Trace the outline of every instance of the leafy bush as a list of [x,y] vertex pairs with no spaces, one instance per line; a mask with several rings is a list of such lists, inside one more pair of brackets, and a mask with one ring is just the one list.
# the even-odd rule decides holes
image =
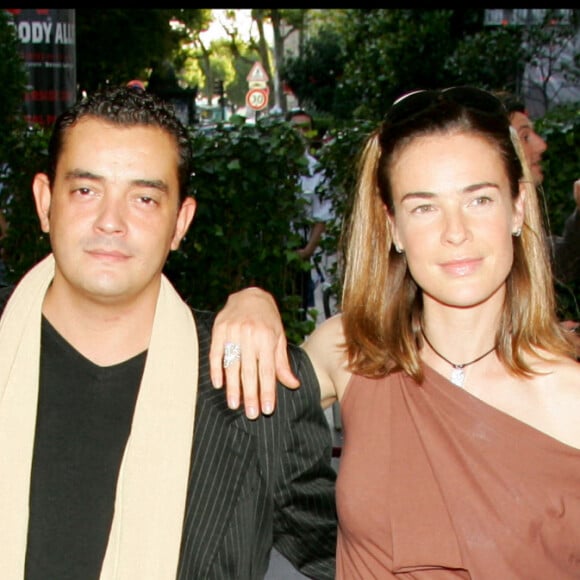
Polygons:
[[7,154],[7,171],[2,179],[3,187],[1,205],[9,226],[7,234],[3,241],[4,259],[6,263],[8,281],[14,283],[33,265],[50,251],[48,239],[40,229],[32,194],[31,185],[34,174],[45,169],[47,156],[48,132],[38,127],[24,129],[14,136],[15,145]]
[[552,109],[542,118],[537,120],[535,125],[536,129],[544,138],[549,146],[543,156],[544,180],[543,187],[547,203],[551,232],[557,234],[561,233],[566,219],[574,209],[575,205],[573,197],[573,182],[579,178],[578,153],[580,149],[580,110],[577,103],[571,103]]
[[299,343],[314,328],[315,312],[308,321],[301,321],[298,311],[301,300],[295,281],[296,270],[307,266],[295,251],[300,245],[301,239],[292,232],[291,224],[300,213],[303,203],[298,184],[299,175],[304,171],[303,147],[297,134],[287,122],[265,117],[256,124],[219,125],[209,134],[196,129],[192,133],[195,172],[192,192],[197,200],[197,212],[193,223],[179,250],[170,255],[166,271],[184,297],[194,305],[215,310],[223,304],[230,293],[251,285],[257,285],[270,291],[278,301],[289,339]]
[[[576,206],[573,196],[573,182],[579,178],[578,155],[580,148],[580,111],[576,103],[558,106],[536,122],[536,129],[546,140],[548,148],[543,157],[544,176],[543,191],[549,228],[552,234],[558,235],[562,233],[566,218],[570,215]],[[556,283],[560,317],[564,319],[580,320],[580,308],[578,303],[580,298],[580,280],[574,280],[567,284]]]
[[0,13],[0,77],[2,81],[0,103],[0,125],[3,129],[0,133],[0,168],[6,161],[6,156],[12,147],[14,134],[23,122],[23,106],[26,81],[26,73],[23,61],[19,53],[19,42],[16,35],[14,25],[10,22],[8,13],[1,8]]

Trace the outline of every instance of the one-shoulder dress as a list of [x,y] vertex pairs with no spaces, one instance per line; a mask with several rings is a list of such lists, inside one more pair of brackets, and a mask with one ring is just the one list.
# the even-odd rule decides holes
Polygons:
[[425,365],[425,382],[420,386],[402,372],[378,379],[353,376],[341,404],[344,438],[337,483],[337,504],[340,524],[337,557],[337,580],[405,579],[424,580],[559,580],[580,579],[580,450],[569,446],[496,409],[453,384]]

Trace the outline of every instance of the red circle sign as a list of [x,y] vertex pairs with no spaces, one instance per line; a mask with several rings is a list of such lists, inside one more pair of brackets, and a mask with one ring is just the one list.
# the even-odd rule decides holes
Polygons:
[[261,110],[267,107],[268,101],[268,90],[260,88],[255,88],[249,90],[246,95],[246,105],[254,110]]

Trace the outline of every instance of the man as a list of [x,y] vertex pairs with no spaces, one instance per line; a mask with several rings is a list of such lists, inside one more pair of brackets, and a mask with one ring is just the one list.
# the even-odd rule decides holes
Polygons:
[[[554,269],[557,279],[566,284],[580,284],[580,180],[576,180],[573,186],[573,196],[576,206],[571,215],[567,218],[562,236],[551,236]],[[512,127],[516,130],[519,137],[534,180],[537,187],[542,186],[544,178],[542,167],[542,156],[548,146],[545,140],[535,131],[533,121],[529,118],[524,103],[513,94],[505,92],[497,93],[507,110]]]
[[[123,87],[90,96],[57,119],[49,146],[48,172],[35,175],[33,193],[42,231],[50,235],[52,253],[29,271],[17,286],[1,294],[0,347],[0,556],[3,578],[35,580],[262,579],[273,545],[304,574],[316,578],[333,578],[336,523],[330,429],[318,403],[320,395],[309,361],[300,350],[290,347],[290,358],[303,386],[297,390],[279,389],[280,404],[273,415],[250,422],[241,412],[228,410],[224,395],[212,387],[209,375],[209,345],[213,314],[190,310],[161,272],[169,252],[178,248],[195,214],[196,202],[186,194],[192,169],[189,136],[170,108],[151,95]],[[239,345],[229,345],[224,366],[239,368]]]
[[315,306],[314,292],[315,286],[312,276],[312,270],[320,271],[314,259],[314,255],[320,246],[321,240],[326,228],[326,222],[332,217],[330,200],[322,199],[320,189],[324,181],[324,175],[319,166],[318,160],[310,153],[309,148],[310,137],[313,131],[313,121],[311,115],[301,109],[293,109],[287,114],[286,118],[299,133],[304,141],[304,154],[308,171],[301,177],[300,182],[301,193],[305,202],[305,215],[296,221],[295,227],[302,236],[303,246],[297,251],[302,260],[310,262],[312,269],[301,271],[297,278],[302,297],[302,310],[303,318],[307,319],[307,311]]

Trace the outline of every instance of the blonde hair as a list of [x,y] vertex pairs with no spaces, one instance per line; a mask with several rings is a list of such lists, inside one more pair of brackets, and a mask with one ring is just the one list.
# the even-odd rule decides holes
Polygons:
[[479,135],[498,149],[508,175],[513,201],[518,197],[521,185],[526,193],[523,226],[521,236],[513,238],[514,250],[513,264],[506,281],[506,295],[500,325],[497,331],[497,354],[509,372],[520,377],[534,374],[526,361],[525,354],[541,355],[545,351],[575,358],[575,349],[556,318],[556,302],[546,236],[537,193],[517,135],[511,128],[506,115],[495,115],[496,119],[456,103],[445,103],[431,106],[424,114],[415,115],[410,123],[399,122],[395,125],[386,121],[367,140],[362,151],[358,169],[358,179],[352,207],[344,228],[341,240],[343,259],[343,287],[341,307],[350,372],[375,378],[401,369],[421,383],[423,376],[419,352],[422,341],[420,334],[422,310],[422,292],[409,273],[404,255],[397,253],[394,245],[392,228],[385,212],[394,213],[389,176],[393,158],[416,137],[435,133],[444,134],[463,133]]

